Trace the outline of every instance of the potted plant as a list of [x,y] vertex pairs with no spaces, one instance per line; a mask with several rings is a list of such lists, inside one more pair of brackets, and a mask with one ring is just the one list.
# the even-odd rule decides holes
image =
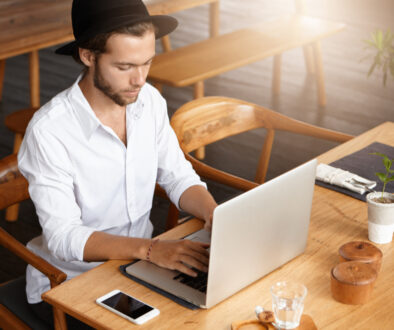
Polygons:
[[388,156],[381,153],[372,153],[375,155],[382,157],[382,159],[386,172],[384,173],[379,172],[375,173],[379,180],[383,182],[383,188],[381,192],[372,192],[367,195],[368,211],[368,232],[369,240],[375,243],[383,244],[391,242],[394,229],[394,194],[385,191],[386,186],[390,181],[394,181],[394,170],[391,169],[394,159],[389,159]]
[[372,39],[366,40],[367,48],[372,48],[374,52],[373,62],[369,70],[368,75],[369,76],[373,73],[375,69],[381,70],[383,74],[383,84],[385,87],[389,73],[394,79],[394,35],[389,29],[385,33],[381,30],[378,30],[372,33]]

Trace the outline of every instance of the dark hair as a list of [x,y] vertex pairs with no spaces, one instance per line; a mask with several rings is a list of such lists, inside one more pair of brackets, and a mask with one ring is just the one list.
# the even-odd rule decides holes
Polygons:
[[92,38],[86,41],[80,43],[72,56],[77,63],[84,65],[80,58],[79,53],[79,48],[87,49],[93,52],[96,56],[102,54],[106,52],[106,45],[107,41],[112,35],[117,34],[126,34],[134,36],[139,37],[143,36],[147,31],[153,31],[156,35],[157,31],[156,25],[149,21],[142,21],[144,22],[137,23],[130,26],[126,26],[122,27],[110,32],[98,34]]

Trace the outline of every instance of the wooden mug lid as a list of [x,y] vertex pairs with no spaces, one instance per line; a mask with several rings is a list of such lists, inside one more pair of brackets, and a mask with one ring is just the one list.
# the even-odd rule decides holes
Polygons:
[[382,254],[381,250],[372,244],[367,242],[359,241],[353,241],[342,245],[339,249],[339,255],[346,260],[350,261],[357,260],[363,262],[371,262],[380,261],[382,258]]
[[347,262],[340,263],[333,268],[332,273],[333,277],[340,282],[352,285],[366,285],[376,280],[377,276],[377,273],[373,266],[367,263],[360,262],[356,261],[349,261]]

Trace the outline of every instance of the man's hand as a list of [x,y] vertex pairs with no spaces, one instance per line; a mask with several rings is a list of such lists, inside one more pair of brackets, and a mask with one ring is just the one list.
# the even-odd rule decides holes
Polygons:
[[186,264],[204,272],[208,271],[209,253],[207,250],[209,244],[187,240],[179,240],[175,241],[169,240],[158,240],[152,247],[150,255],[150,261],[158,265],[159,266],[173,270],[177,270],[191,276],[197,276],[196,272],[189,268]]

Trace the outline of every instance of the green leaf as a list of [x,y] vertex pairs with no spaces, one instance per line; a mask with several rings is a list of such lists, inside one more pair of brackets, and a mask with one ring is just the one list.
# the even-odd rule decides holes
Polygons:
[[392,176],[388,178],[387,181],[388,182],[394,181],[394,176]]
[[372,152],[374,153],[368,153],[371,155],[377,155],[382,157],[386,157],[386,155],[382,153],[376,152]]
[[375,174],[382,182],[386,182],[387,178],[387,175],[383,173],[377,172]]
[[376,34],[376,44],[378,49],[381,50],[382,50],[383,42],[383,34],[381,30],[378,30]]
[[368,72],[367,77],[368,77],[372,74],[375,69],[376,65],[377,65],[375,61],[371,66]]
[[383,159],[383,163],[386,169],[392,168],[391,167],[392,163],[390,159],[385,155],[384,155]]

